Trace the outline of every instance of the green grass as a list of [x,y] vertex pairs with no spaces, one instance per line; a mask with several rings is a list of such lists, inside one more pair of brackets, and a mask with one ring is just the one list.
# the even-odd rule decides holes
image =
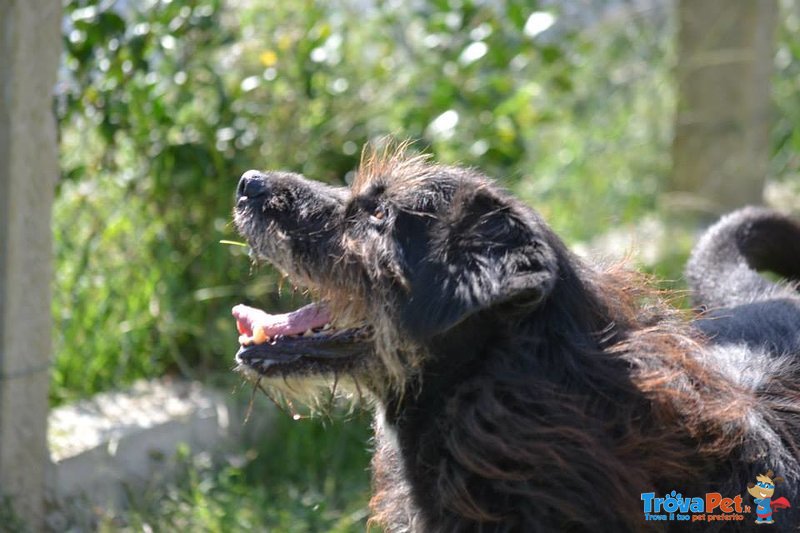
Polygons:
[[29,529],[21,518],[17,513],[14,507],[13,502],[9,497],[0,493],[0,533],[27,533]]
[[[294,533],[319,532],[343,533],[365,531],[368,514],[370,437],[368,418],[364,412],[350,415],[338,414],[335,419],[308,419],[294,420],[287,414],[279,412],[267,433],[259,436],[257,441],[223,457],[212,458],[205,454],[194,455],[185,447],[179,449],[177,460],[179,473],[176,480],[167,486],[142,492],[131,492],[131,507],[123,511],[101,510],[98,516],[100,532],[231,532],[268,531]],[[260,397],[252,417],[265,416],[268,402]]]

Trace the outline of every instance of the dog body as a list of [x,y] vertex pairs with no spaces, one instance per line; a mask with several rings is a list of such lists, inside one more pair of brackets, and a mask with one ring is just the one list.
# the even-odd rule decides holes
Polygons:
[[[774,252],[768,223],[758,235],[759,253],[749,247],[713,250],[714,237],[706,237],[690,263],[689,278],[698,284],[698,300],[710,308],[694,324],[667,304],[636,275],[621,269],[596,270],[575,257],[537,214],[475,171],[436,165],[397,151],[367,156],[351,188],[330,187],[294,174],[247,172],[239,183],[234,219],[257,257],[266,259],[316,297],[317,303],[278,320],[247,307],[233,310],[246,339],[236,359],[246,375],[292,392],[321,381],[367,391],[376,403],[373,519],[390,531],[618,531],[650,529],[654,524],[644,520],[641,494],[677,491],[690,498],[715,491],[727,497],[746,494],[747,483],[770,468],[787,480],[781,494],[800,507],[800,371],[800,311],[796,291],[758,278],[748,260],[793,278],[800,274],[797,253]],[[720,274],[749,277],[732,295],[725,280],[717,289],[702,282]],[[800,227],[772,214],[794,247],[800,246]],[[800,515],[792,508],[778,513],[775,527],[787,529],[800,522]],[[268,342],[252,344],[256,330],[265,332]],[[680,527],[680,523],[662,522],[661,527]]]

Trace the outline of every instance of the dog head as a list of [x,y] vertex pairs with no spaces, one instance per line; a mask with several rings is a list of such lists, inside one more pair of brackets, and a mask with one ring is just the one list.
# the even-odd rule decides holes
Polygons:
[[401,386],[431,355],[431,346],[460,336],[466,328],[475,333],[490,316],[493,323],[523,314],[544,304],[559,278],[559,241],[534,212],[521,204],[476,170],[432,164],[425,156],[410,157],[402,150],[367,153],[351,187],[331,187],[291,173],[249,171],[239,180],[233,220],[257,258],[271,262],[297,285],[308,288],[318,302],[305,311],[312,319],[290,314],[280,318],[292,327],[276,328],[275,320],[252,311],[239,313],[240,330],[250,333],[260,320],[266,332],[258,342],[237,354],[240,365],[262,376],[309,376],[346,372],[363,378],[373,389]]

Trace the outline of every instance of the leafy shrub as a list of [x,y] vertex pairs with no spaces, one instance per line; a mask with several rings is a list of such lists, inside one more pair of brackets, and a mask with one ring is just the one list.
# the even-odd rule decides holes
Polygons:
[[480,166],[541,210],[568,239],[582,239],[620,222],[632,221],[651,206],[667,163],[673,93],[668,82],[671,34],[668,17],[598,18],[580,32],[564,24],[542,31],[559,13],[537,12],[529,1],[384,3],[365,9],[362,3],[194,0],[182,2],[159,0],[119,3],[83,0],[67,4],[64,65],[55,106],[60,120],[63,177],[56,206],[56,354],[53,401],[125,384],[136,378],[174,372],[193,376],[228,367],[236,339],[228,308],[242,298],[270,308],[284,305],[268,267],[252,277],[242,248],[219,245],[219,239],[236,239],[229,222],[233,191],[240,172],[252,167],[285,168],[333,183],[344,183],[357,164],[362,143],[385,134],[418,139],[417,148],[430,151],[441,161]]

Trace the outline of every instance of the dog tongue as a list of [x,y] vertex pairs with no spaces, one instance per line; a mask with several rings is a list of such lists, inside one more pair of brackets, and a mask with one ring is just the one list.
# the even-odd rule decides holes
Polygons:
[[331,317],[324,305],[316,304],[310,304],[292,312],[283,314],[269,314],[259,309],[240,304],[232,307],[232,314],[236,320],[239,333],[247,337],[252,337],[249,340],[258,344],[264,342],[268,338],[277,335],[293,335],[302,333],[309,329],[320,327],[331,321]]

